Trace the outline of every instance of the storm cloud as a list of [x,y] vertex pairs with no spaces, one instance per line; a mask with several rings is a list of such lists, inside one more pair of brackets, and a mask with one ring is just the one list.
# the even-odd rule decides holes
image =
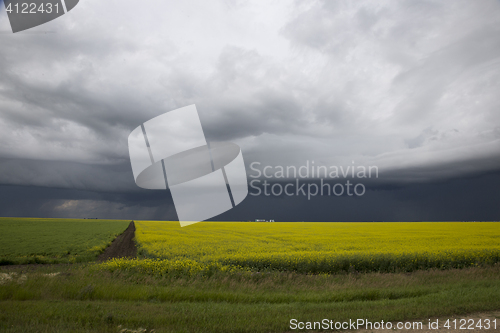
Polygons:
[[[1,195],[0,216],[50,216],[176,219],[169,194],[140,190],[134,183],[128,155],[127,136],[143,122],[165,112],[195,103],[208,141],[232,141],[241,146],[247,169],[254,161],[263,166],[299,166],[311,160],[318,165],[376,165],[380,172],[378,179],[367,182],[367,195],[359,199],[339,198],[333,203],[325,197],[303,202],[301,198],[248,197],[243,204],[218,218],[248,220],[256,217],[296,220],[434,220],[496,219],[500,161],[500,2],[493,0],[443,2],[439,1],[246,1],[182,2],[153,0],[145,2],[85,0],[67,15],[27,31],[12,34],[4,8],[0,12],[0,189]],[[13,204],[8,193],[26,203]],[[471,205],[463,206],[462,198],[470,198]],[[448,197],[437,203],[436,194]],[[337,215],[329,214],[333,204]]]

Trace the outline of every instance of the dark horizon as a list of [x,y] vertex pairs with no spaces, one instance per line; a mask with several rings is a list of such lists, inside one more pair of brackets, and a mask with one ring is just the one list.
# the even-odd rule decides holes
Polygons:
[[[294,197],[252,196],[252,190],[241,204],[229,211],[214,217],[208,221],[245,221],[259,219],[271,219],[284,222],[304,221],[309,222],[370,222],[374,221],[387,222],[442,221],[498,221],[500,196],[496,189],[500,187],[500,172],[496,172],[443,181],[414,184],[372,183],[366,185],[367,191],[363,197],[319,197]],[[0,186],[1,216],[19,217],[62,218],[77,218],[94,217],[107,219],[154,220],[177,220],[174,206],[168,191],[139,190],[127,193],[97,192],[91,191],[23,186],[5,186]],[[79,202],[78,211],[67,202]],[[383,207],[394,207],[390,211]]]

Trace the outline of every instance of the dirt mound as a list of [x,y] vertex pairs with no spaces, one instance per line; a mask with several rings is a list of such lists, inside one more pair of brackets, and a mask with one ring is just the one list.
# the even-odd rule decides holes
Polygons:
[[105,249],[105,250],[102,254],[98,256],[97,261],[104,261],[108,260],[112,258],[118,258],[122,257],[135,258],[137,255],[137,250],[136,245],[133,239],[135,238],[135,224],[132,220],[127,229],[113,241],[109,247]]

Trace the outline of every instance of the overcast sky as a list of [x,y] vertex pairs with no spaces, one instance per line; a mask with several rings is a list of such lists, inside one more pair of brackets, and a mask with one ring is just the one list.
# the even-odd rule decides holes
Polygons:
[[253,161],[272,166],[303,166],[308,160],[324,166],[377,165],[380,178],[366,185],[367,193],[361,198],[285,198],[249,197],[239,206],[219,219],[277,218],[295,220],[460,220],[499,219],[500,177],[500,0],[452,1],[174,1],[82,0],[70,13],[41,26],[13,35],[2,3],[0,11],[0,199],[0,216],[102,217],[171,219],[176,217],[169,193],[143,190],[135,185],[128,156],[127,137],[141,123],[165,112],[195,103],[208,141],[233,141],[241,147],[247,168]]

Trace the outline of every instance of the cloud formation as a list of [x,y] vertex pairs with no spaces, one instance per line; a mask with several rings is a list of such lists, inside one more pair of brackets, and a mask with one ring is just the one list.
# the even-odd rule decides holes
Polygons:
[[107,1],[87,0],[63,17],[25,32],[10,34],[5,10],[0,13],[0,184],[51,187],[100,192],[131,193],[135,191],[128,158],[127,137],[130,131],[146,120],[173,109],[192,104],[197,105],[207,139],[213,141],[233,140],[242,147],[247,165],[254,161],[267,165],[303,165],[307,160],[326,165],[377,165],[388,182],[434,181],[488,172],[500,169],[500,51],[500,3],[494,0],[445,2],[439,1],[305,1],[249,2],[245,1],[185,2],[154,0],[140,6],[131,1]]

